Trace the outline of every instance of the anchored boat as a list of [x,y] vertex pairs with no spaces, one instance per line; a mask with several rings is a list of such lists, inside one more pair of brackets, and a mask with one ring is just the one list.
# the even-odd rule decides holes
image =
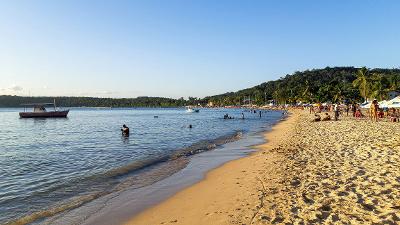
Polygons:
[[197,113],[201,110],[195,108],[189,107],[185,107],[187,108],[186,111],[186,112],[191,113],[195,113],[193,112]]
[[[56,105],[54,100],[54,103],[39,103],[23,104],[24,108],[24,112],[20,112],[19,114],[21,118],[66,118],[69,112],[69,110],[63,110],[61,111],[57,110]],[[53,106],[55,110],[49,111],[47,111],[46,106]],[[29,107],[33,107],[33,111],[27,111],[28,106]]]

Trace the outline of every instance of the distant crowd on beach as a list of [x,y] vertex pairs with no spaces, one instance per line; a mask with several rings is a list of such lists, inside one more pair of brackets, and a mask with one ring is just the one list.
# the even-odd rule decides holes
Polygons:
[[339,120],[339,116],[351,116],[357,119],[368,118],[376,122],[382,120],[382,121],[399,122],[400,114],[400,109],[383,107],[380,107],[378,102],[376,99],[371,103],[369,108],[363,109],[360,105],[355,103],[349,104],[319,104],[311,105],[307,107],[303,107],[304,109],[308,108],[310,114],[314,114],[314,121],[326,121],[331,120],[330,112],[334,112],[334,120]]

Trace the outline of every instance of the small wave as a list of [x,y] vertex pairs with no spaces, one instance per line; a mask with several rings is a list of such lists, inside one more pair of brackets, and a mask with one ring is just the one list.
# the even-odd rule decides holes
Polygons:
[[163,156],[154,158],[145,158],[147,159],[138,160],[127,165],[120,167],[107,171],[104,175],[107,177],[115,177],[128,174],[129,173],[142,169],[148,166],[160,163],[167,161],[170,157],[167,155]]
[[239,131],[233,134],[224,136],[211,140],[203,140],[184,148],[176,150],[170,155],[164,155],[157,157],[151,157],[133,162],[129,164],[107,171],[104,175],[105,177],[114,178],[118,176],[122,176],[147,167],[150,166],[161,163],[171,160],[175,160],[181,157],[186,157],[206,151],[212,150],[213,149],[224,144],[238,140],[243,136],[243,132]]
[[196,143],[188,147],[179,150],[174,153],[170,158],[175,159],[184,156],[189,156],[206,151],[212,150],[213,149],[224,144],[238,140],[243,136],[243,133],[240,131],[232,135],[223,136],[212,140],[204,140]]
[[33,213],[20,218],[14,221],[6,222],[5,225],[25,225],[36,221],[47,217],[50,217],[62,212],[76,208],[101,196],[102,196],[102,193],[94,193],[96,194],[92,194],[79,197],[64,204],[56,206],[51,207],[51,208]]
[[[244,134],[240,131],[233,134],[224,136],[211,140],[203,140],[184,148],[176,150],[172,154],[156,157],[148,158],[133,162],[127,165],[110,170],[101,175],[96,175],[93,177],[87,178],[88,186],[92,186],[94,181],[104,181],[108,179],[118,178],[149,167],[160,167],[163,173],[158,172],[158,176],[153,176],[153,181],[146,180],[142,185],[134,182],[138,181],[127,178],[121,181],[114,186],[110,187],[105,190],[76,197],[64,203],[53,206],[45,210],[35,212],[29,215],[24,216],[13,221],[7,222],[4,225],[25,225],[30,223],[48,218],[60,213],[77,208],[87,203],[105,195],[131,187],[134,183],[138,187],[148,185],[173,174],[178,170],[184,168],[188,162],[187,157],[203,152],[211,150],[227,143],[239,140]],[[164,168],[161,164],[166,162],[170,165],[177,165],[174,167]],[[146,172],[135,176],[146,175],[147,176]],[[80,179],[80,183],[85,181]],[[162,166],[158,166],[159,163]]]

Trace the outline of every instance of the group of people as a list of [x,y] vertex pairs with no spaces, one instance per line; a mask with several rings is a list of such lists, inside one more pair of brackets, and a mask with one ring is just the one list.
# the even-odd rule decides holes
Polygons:
[[[333,111],[334,113],[334,119],[335,121],[339,120],[340,112],[341,114],[340,106],[337,104],[335,104],[328,107],[329,106],[323,106],[321,109],[320,107],[318,108],[319,112],[314,114],[315,117],[313,121],[315,122],[322,121],[327,121],[331,120],[331,116],[329,115],[328,111]],[[325,114],[323,118],[321,118],[321,116],[317,113],[322,113],[320,112],[325,111]],[[315,112],[315,109],[313,108],[311,109],[310,107],[310,113],[313,112]]]
[[379,118],[387,118],[391,121],[389,122],[399,122],[400,113],[400,109],[392,108],[380,108],[377,100],[376,99],[371,103],[369,113],[370,113],[370,117],[372,121],[378,121]]
[[[324,121],[331,120],[331,118],[328,114],[328,112],[334,112],[334,120],[338,120],[340,115],[352,116],[358,119],[368,116],[373,121],[377,121],[381,118],[386,118],[392,122],[400,122],[400,109],[390,108],[384,108],[380,107],[376,98],[371,104],[369,110],[365,110],[367,115],[364,115],[359,104],[354,103],[350,104],[342,105],[335,104],[322,106],[321,105],[314,107],[310,107],[310,114],[313,113],[315,114],[313,121]],[[325,112],[325,115],[322,119],[319,114]]]
[[[226,113],[223,118],[226,119],[233,119],[235,118],[231,116],[227,113]],[[262,113],[263,113],[261,109],[260,111],[259,109],[258,114],[260,118],[262,117]],[[252,110],[250,111],[246,111],[244,112],[248,112],[256,114],[257,112],[256,110]],[[241,115],[241,119],[245,119],[245,115],[242,111]]]
[[330,115],[328,115],[330,114],[326,112],[323,118],[320,118],[322,117],[318,114],[313,115],[315,116],[315,117],[313,121],[315,122],[324,121],[330,121],[331,119]]
[[[129,137],[130,133],[129,127],[128,127],[124,124],[121,129],[122,136],[127,137]],[[190,124],[189,123],[188,128],[192,129],[194,127],[192,126],[194,125]]]
[[227,112],[224,116],[224,119],[234,119],[234,117],[229,116],[229,115]]

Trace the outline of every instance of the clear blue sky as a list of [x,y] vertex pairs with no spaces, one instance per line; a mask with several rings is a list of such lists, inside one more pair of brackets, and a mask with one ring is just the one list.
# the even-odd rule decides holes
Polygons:
[[124,1],[112,0],[85,1],[61,0],[24,0],[12,1],[2,0],[0,4],[0,94],[91,96],[114,97],[157,96],[173,97],[190,96],[202,97],[250,87],[295,71],[330,66],[399,67],[400,60],[400,1],[348,0],[337,1],[305,0],[246,1],[232,0],[162,0]]

